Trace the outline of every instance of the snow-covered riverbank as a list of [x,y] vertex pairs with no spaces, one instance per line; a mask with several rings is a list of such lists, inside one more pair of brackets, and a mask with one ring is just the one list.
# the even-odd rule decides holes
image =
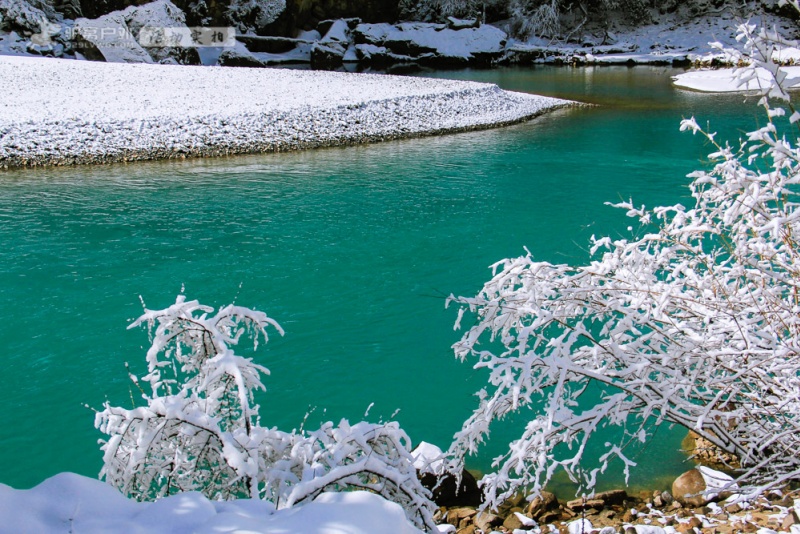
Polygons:
[[195,491],[165,498],[153,503],[142,503],[127,499],[109,484],[70,473],[61,473],[28,490],[16,490],[0,483],[0,532],[42,534],[62,532],[79,532],[94,534],[113,532],[158,534],[193,533],[285,533],[294,532],[306,534],[422,534],[407,521],[400,506],[367,492],[325,493],[309,504],[279,511],[266,501],[245,499],[234,501],[210,501]]
[[494,85],[469,82],[375,75],[283,70],[136,64],[116,64],[0,55],[0,167],[106,162],[277,151],[369,142],[484,128],[521,121],[558,107],[569,105],[568,101],[504,91]]

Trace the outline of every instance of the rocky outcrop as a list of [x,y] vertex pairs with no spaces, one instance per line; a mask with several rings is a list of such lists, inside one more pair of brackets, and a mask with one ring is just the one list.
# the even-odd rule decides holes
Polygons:
[[354,19],[344,20],[343,19],[332,21],[324,21],[318,28],[321,34],[324,29],[324,35],[321,40],[314,44],[311,50],[310,61],[312,69],[319,70],[334,70],[343,65],[348,47],[352,44],[351,32],[359,23],[361,19]]
[[721,449],[715,445],[709,440],[699,435],[693,431],[689,431],[682,442],[682,447],[697,463],[715,468],[734,468],[739,467],[739,460],[736,456]]
[[[179,46],[166,46],[172,43],[172,39],[181,36],[189,37],[190,33],[183,12],[168,0],[159,0],[142,6],[131,6],[122,11],[113,12],[94,19],[81,18],[75,21],[73,33],[76,42],[74,48],[88,59],[100,61],[132,63],[158,63],[199,64],[200,60],[196,49],[187,43]],[[165,35],[164,29],[172,32]]]
[[356,45],[371,45],[379,49],[383,48],[389,53],[420,64],[436,67],[455,67],[471,65],[487,65],[500,58],[504,54],[507,37],[506,33],[494,26],[464,27],[454,29],[442,24],[420,23],[402,23],[395,25],[383,24],[361,24],[354,29],[354,40]]
[[225,49],[220,55],[218,59],[219,66],[242,67],[265,67],[269,65],[266,61],[260,59],[254,54],[247,49],[244,45],[239,43],[234,47]]
[[268,35],[270,27],[286,9],[286,0],[232,0],[224,15],[224,23],[235,27],[241,33],[254,33],[258,35]]
[[153,59],[138,43],[128,27],[123,12],[114,12],[95,19],[88,19],[82,18],[77,20],[74,27],[75,49],[89,60],[119,63],[153,63]]

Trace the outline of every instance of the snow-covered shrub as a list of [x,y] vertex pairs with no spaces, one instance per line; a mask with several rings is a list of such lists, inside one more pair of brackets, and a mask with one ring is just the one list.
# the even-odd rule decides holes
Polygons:
[[257,350],[259,337],[266,342],[268,326],[283,334],[281,326],[262,312],[231,305],[216,311],[180,295],[171,307],[155,311],[148,310],[128,328],[147,325],[153,339],[146,356],[148,373],[140,379],[131,374],[133,382],[140,386],[145,406],[128,409],[107,405],[96,415],[95,426],[110,437],[102,445],[105,463],[100,476],[130,497],[145,501],[185,491],[198,491],[214,500],[244,497],[267,499],[281,509],[312,499],[324,491],[367,489],[402,505],[417,527],[430,530],[434,526],[429,492],[419,483],[410,453],[411,441],[396,423],[326,423],[314,432],[287,432],[261,426],[253,394],[264,387],[260,377],[270,371],[250,359],[235,354],[231,348],[248,336]]
[[472,18],[477,18],[481,17],[487,4],[492,4],[497,3],[497,0],[482,1],[474,0],[400,0],[398,6],[401,18],[412,20],[427,21],[444,21],[447,17]]
[[[713,133],[702,130],[694,119],[683,120],[680,129],[702,134],[714,147],[711,170],[691,173],[691,204],[644,208],[627,201],[616,205],[635,220],[629,238],[592,237],[591,262],[577,266],[535,261],[531,253],[495,263],[492,277],[476,297],[449,297],[460,306],[456,327],[470,314],[476,320],[454,347],[456,356],[488,371],[488,386],[479,393],[479,405],[457,434],[449,451],[455,473],[488,435],[491,422],[517,411],[531,414],[523,433],[493,465],[495,470],[482,480],[487,505],[495,506],[522,486],[539,491],[560,467],[591,491],[598,476],[614,458],[626,473],[634,464],[625,454],[631,442],[647,442],[661,423],[683,425],[739,459],[736,479],[756,492],[800,477],[800,333],[800,154],[797,125],[800,118],[782,85],[786,74],[770,61],[775,47],[785,42],[773,33],[742,27],[753,64],[738,74],[745,81],[760,67],[772,74],[772,83],[764,88],[765,126],[749,133],[737,147],[718,141]],[[599,428],[619,427],[620,438],[607,442],[595,458],[586,448]],[[780,99],[785,107],[772,107],[769,99]]]
[[550,0],[543,3],[535,0],[509,0],[509,11],[513,32],[517,37],[526,38],[533,36],[540,37],[556,37],[561,31],[559,4],[558,0]]

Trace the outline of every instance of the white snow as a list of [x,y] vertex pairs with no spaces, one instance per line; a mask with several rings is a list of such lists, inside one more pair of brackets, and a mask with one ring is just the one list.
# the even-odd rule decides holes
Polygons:
[[444,452],[437,446],[422,440],[411,453],[414,460],[413,466],[421,473],[431,473],[437,475],[443,474],[445,468],[444,461]]
[[706,491],[708,498],[714,498],[719,492],[710,493],[712,490],[725,491],[737,490],[739,487],[731,476],[717,470],[704,466],[698,466],[696,469],[700,472],[706,485]]
[[164,534],[285,533],[294,532],[306,534],[421,534],[407,520],[400,506],[369,492],[324,493],[308,504],[278,511],[270,504],[264,501],[245,499],[234,501],[210,501],[198,493],[186,493],[168,497],[152,503],[141,503],[127,499],[108,484],[72,473],[60,473],[29,490],[16,490],[0,483],[0,529],[4,532],[46,534],[60,532],[80,532],[86,534],[116,532],[131,534]]
[[569,534],[582,534],[591,532],[593,530],[593,526],[591,522],[587,519],[579,519],[566,524],[567,530]]
[[0,166],[108,161],[269,151],[372,141],[472,129],[519,121],[571,102],[526,94],[503,91],[493,84],[380,75],[287,70],[136,64],[118,64],[0,55]]
[[[725,69],[709,70],[709,69],[690,71],[673,77],[674,85],[681,88],[705,92],[740,92],[755,91],[770,87],[770,74],[764,69],[756,68],[756,77],[743,84],[737,75],[737,69],[727,68]],[[788,88],[800,88],[800,66],[790,66],[781,68],[787,75],[784,85]]]

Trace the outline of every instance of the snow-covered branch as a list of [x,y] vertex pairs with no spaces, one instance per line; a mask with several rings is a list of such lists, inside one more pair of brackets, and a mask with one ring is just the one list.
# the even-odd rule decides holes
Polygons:
[[263,498],[282,508],[312,500],[322,492],[365,488],[403,506],[409,519],[423,530],[434,530],[430,493],[421,485],[412,462],[410,438],[394,422],[382,424],[340,422],[337,426],[327,422],[314,432],[285,432],[260,426],[258,407],[254,402],[254,391],[265,388],[260,378],[268,369],[230,350],[247,336],[257,349],[259,337],[268,340],[268,326],[283,334],[280,325],[262,312],[232,305],[215,310],[179,295],[174,305],[162,310],[147,311],[129,327],[147,326],[151,334],[151,346],[147,353],[148,373],[142,380],[152,391],[142,393],[146,406],[128,409],[107,405],[96,416],[95,426],[110,437],[102,445],[105,463],[100,475],[127,495],[140,500],[155,499],[178,492],[199,491],[211,499]]
[[[738,458],[739,482],[759,487],[800,478],[800,461],[794,453],[800,446],[800,220],[800,155],[794,114],[788,122],[782,109],[769,106],[771,97],[790,102],[780,67],[772,63],[779,36],[747,26],[741,30],[755,67],[769,66],[772,78],[762,93],[767,125],[748,134],[737,149],[719,142],[690,118],[680,128],[702,134],[714,146],[713,169],[691,173],[693,206],[663,206],[648,210],[626,202],[615,205],[636,221],[639,228],[631,239],[592,238],[592,260],[581,267],[535,261],[530,253],[496,263],[493,276],[475,297],[450,297],[460,308],[457,326],[471,313],[476,320],[454,347],[456,356],[488,372],[488,387],[479,393],[479,405],[456,436],[449,452],[454,470],[486,439],[492,422],[520,409],[533,410],[535,415],[483,483],[488,506],[495,506],[523,485],[535,491],[543,487],[559,467],[590,490],[611,459],[620,458],[625,471],[634,465],[623,453],[632,441],[647,441],[660,423],[681,424]],[[587,458],[587,444],[599,428],[617,426],[623,431],[595,458]]]

